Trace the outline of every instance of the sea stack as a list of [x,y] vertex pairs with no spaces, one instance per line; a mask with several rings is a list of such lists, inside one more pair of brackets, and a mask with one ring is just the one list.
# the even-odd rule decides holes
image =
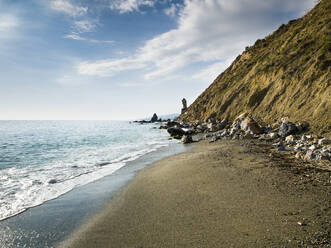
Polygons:
[[158,117],[156,113],[154,113],[151,119],[151,122],[157,122],[158,121]]
[[181,114],[184,114],[186,112],[187,108],[187,102],[185,98],[182,99],[182,104],[183,106],[181,110]]

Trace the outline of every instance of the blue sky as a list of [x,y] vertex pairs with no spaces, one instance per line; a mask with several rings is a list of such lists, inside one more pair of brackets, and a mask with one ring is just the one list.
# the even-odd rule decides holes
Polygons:
[[242,52],[246,46],[253,45],[256,39],[261,38],[275,30],[279,25],[304,14],[314,6],[315,0],[153,0],[0,0],[0,119],[111,119],[115,120],[132,119],[149,116],[154,113],[165,114],[180,112],[182,97],[186,98],[189,104],[212,83],[213,79],[231,64],[234,58]]

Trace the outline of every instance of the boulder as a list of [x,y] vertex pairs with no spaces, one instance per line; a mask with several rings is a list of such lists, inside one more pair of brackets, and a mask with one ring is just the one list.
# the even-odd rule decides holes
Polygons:
[[184,145],[185,144],[192,143],[193,141],[193,140],[191,135],[183,135],[181,141]]
[[277,139],[278,138],[278,134],[274,132],[272,132],[268,134],[269,138],[272,139]]
[[57,182],[57,180],[56,179],[52,179],[47,182],[50,184],[56,184]]
[[242,138],[247,139],[253,139],[254,137],[254,135],[248,132],[242,136],[244,137]]
[[228,123],[226,119],[223,119],[222,121],[217,124],[219,129],[220,130],[224,129],[226,127],[227,123]]
[[168,121],[166,125],[168,128],[176,126],[180,126],[180,124],[178,122],[174,121]]
[[184,130],[178,127],[172,127],[167,129],[168,133],[172,136],[171,137],[178,139],[181,139],[184,134],[185,136],[186,132]]
[[217,124],[212,123],[208,123],[207,126],[208,130],[211,132],[215,132],[219,130]]
[[246,117],[245,119],[241,121],[240,125],[241,129],[247,132],[251,132],[253,134],[259,134],[263,133],[263,130],[255,120],[249,117]]
[[304,155],[303,159],[306,161],[313,160],[315,157],[315,153],[314,155],[313,151],[309,150],[311,151],[306,151],[308,152]]
[[289,135],[294,134],[296,133],[297,129],[295,124],[290,122],[283,122],[279,127],[278,135],[282,137],[285,137]]
[[287,144],[295,144],[295,139],[293,135],[290,135],[286,137],[285,140]]
[[331,140],[324,138],[320,139],[318,141],[319,146],[320,145],[327,145],[331,144]]
[[300,123],[299,124],[299,125],[301,129],[301,131],[305,131],[304,132],[309,130],[309,123],[305,121],[304,121]]

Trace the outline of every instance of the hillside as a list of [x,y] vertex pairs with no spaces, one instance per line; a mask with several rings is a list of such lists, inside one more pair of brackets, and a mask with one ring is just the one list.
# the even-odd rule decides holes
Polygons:
[[245,51],[237,57],[230,67],[217,77],[214,81],[194,102],[179,119],[187,121],[205,120],[212,116],[219,120],[226,118],[231,121],[242,112],[250,112],[259,122],[272,123],[284,116],[288,116],[290,120],[296,122],[305,121],[309,122],[313,132],[331,137],[331,89],[330,85],[331,71],[331,0],[322,0],[308,13],[302,18],[290,21],[287,25],[281,25],[278,30],[261,40],[257,40],[253,47],[247,47]]

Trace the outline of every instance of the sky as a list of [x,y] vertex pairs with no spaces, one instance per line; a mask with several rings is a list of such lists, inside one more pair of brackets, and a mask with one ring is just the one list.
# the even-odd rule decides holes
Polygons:
[[124,120],[142,118],[156,113],[160,115],[180,112],[182,98],[186,98],[189,105],[208,87],[219,74],[227,68],[236,57],[257,40],[276,30],[280,25],[305,14],[316,4],[316,0],[145,0],[0,0],[0,120]]

